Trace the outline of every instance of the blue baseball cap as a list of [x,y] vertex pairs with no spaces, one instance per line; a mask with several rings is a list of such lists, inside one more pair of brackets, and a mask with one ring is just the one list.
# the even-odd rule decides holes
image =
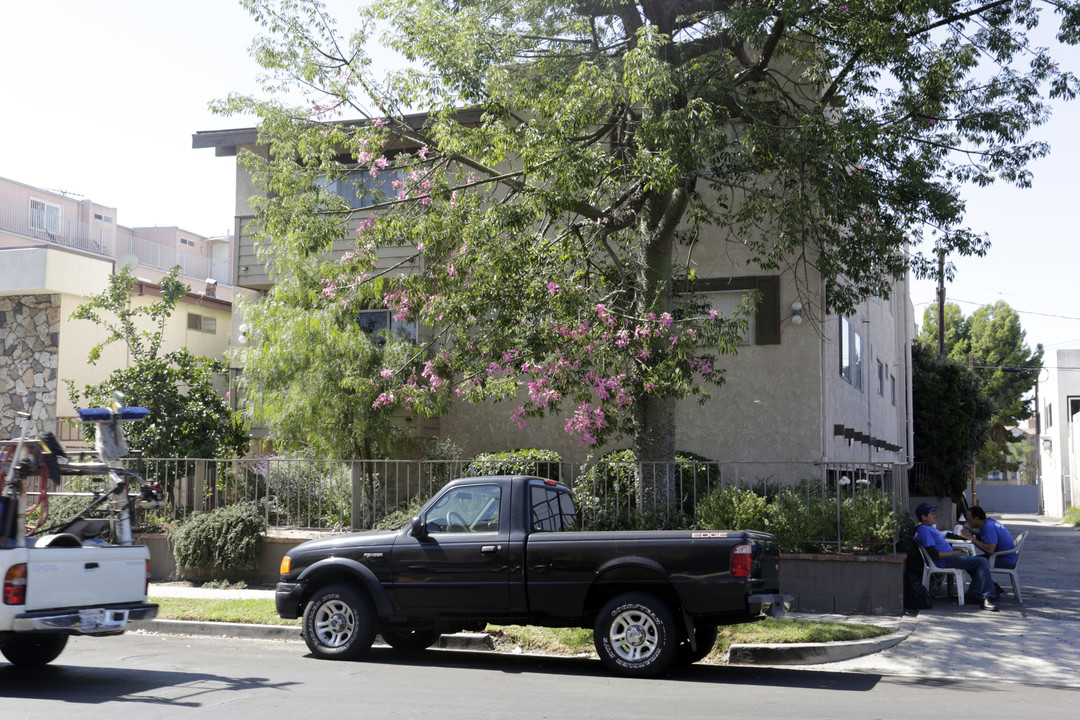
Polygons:
[[915,512],[916,517],[920,519],[929,513],[937,511],[938,507],[925,502],[923,502],[916,507]]

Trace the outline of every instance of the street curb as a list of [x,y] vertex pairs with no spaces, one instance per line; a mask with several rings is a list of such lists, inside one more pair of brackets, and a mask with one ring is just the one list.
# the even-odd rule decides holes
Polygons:
[[[237,623],[155,619],[151,621],[140,623],[137,629],[158,634],[203,636],[208,637],[227,637],[243,639],[301,641],[302,637],[299,626],[290,626]],[[494,650],[494,645],[490,636],[485,633],[455,633],[443,635],[433,647],[460,650]],[[381,637],[376,637],[376,644],[385,645]]]
[[875,638],[843,642],[809,643],[732,644],[728,653],[728,665],[811,665],[844,661],[883,651],[898,644],[907,638],[914,631],[918,617],[905,615],[901,618],[899,629],[895,632]]

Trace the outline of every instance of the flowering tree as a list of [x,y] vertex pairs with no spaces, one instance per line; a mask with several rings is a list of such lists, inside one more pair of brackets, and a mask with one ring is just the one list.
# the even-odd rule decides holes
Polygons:
[[[236,97],[218,105],[222,112],[256,112],[268,155],[245,160],[269,198],[259,202],[260,242],[271,265],[288,273],[354,230],[355,247],[320,277],[323,304],[390,306],[401,320],[416,320],[433,333],[419,373],[405,365],[384,367],[392,386],[374,402],[382,407],[417,404],[449,382],[465,400],[509,400],[515,422],[560,412],[567,430],[589,445],[629,435],[638,461],[674,458],[676,402],[692,396],[702,401],[723,378],[716,356],[734,351],[750,308],[729,317],[713,312],[695,291],[694,248],[738,243],[757,269],[828,282],[827,310],[846,310],[868,296],[886,296],[895,278],[933,271],[937,251],[984,254],[988,241],[965,228],[959,189],[965,182],[1030,184],[1026,164],[1049,150],[1024,135],[1047,118],[1043,97],[1074,97],[1077,80],[1059,70],[1049,51],[1026,43],[1043,10],[1061,15],[1061,41],[1076,43],[1078,11],[1073,1],[887,2],[543,0],[381,0],[362,7],[358,31],[343,39],[317,2],[242,0],[267,30],[252,53],[268,72],[269,101]],[[386,46],[404,55],[411,67],[379,77],[374,61]],[[407,247],[407,273],[376,260],[387,247]],[[671,488],[662,481],[644,489],[642,500]]]

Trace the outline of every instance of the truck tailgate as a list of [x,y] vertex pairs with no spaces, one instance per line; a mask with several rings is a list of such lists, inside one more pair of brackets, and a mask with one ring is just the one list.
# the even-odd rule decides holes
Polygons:
[[110,547],[90,546],[73,548],[59,547],[32,549],[28,550],[26,612],[58,608],[145,601],[147,564],[149,549],[143,546]]

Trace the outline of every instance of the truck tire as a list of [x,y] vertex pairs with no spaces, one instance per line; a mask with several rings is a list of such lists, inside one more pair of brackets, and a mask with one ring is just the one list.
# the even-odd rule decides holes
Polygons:
[[616,596],[603,607],[598,616],[594,628],[594,643],[600,659],[607,668],[618,674],[634,677],[647,677],[661,674],[670,668],[678,653],[679,639],[671,610],[656,597],[648,593],[632,592]]
[[0,652],[14,665],[24,667],[37,667],[45,665],[59,656],[65,647],[68,640],[68,635],[50,634],[33,634],[5,633],[0,635]]
[[677,662],[681,664],[692,664],[706,657],[714,647],[718,636],[718,629],[714,627],[696,627],[695,632],[695,642],[697,649],[692,651],[689,641],[684,642],[679,647]]
[[373,644],[376,631],[375,616],[371,603],[366,594],[343,584],[334,584],[317,590],[307,605],[303,617],[302,632],[305,642],[313,654],[322,659],[352,660],[362,656]]
[[405,651],[418,651],[426,649],[437,643],[442,634],[433,630],[423,629],[385,629],[379,633],[384,641],[394,649]]

